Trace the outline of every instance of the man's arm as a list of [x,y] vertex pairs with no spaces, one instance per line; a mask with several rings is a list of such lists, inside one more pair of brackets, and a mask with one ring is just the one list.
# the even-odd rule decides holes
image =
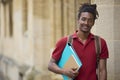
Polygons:
[[49,64],[48,65],[48,69],[53,72],[59,74],[64,74],[64,70],[61,69],[57,66],[56,61],[55,59],[51,58]]
[[76,69],[62,69],[57,66],[56,61],[55,59],[51,58],[49,64],[48,65],[48,69],[53,72],[59,74],[61,74],[69,76],[69,77],[74,78],[78,75],[78,71],[77,73]]
[[97,80],[107,80],[107,68],[106,64],[107,60],[105,59],[100,59],[99,64],[99,79]]

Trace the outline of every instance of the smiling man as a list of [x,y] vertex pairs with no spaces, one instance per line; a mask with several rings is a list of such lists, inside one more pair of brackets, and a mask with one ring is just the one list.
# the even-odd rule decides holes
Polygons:
[[62,69],[58,67],[57,63],[58,63],[60,59],[65,46],[67,42],[68,37],[64,37],[59,40],[56,44],[55,48],[52,54],[52,56],[48,65],[48,69],[53,72],[58,74],[62,74],[67,76],[73,78],[73,80],[107,80],[107,70],[106,65],[107,59],[109,55],[108,54],[108,49],[106,43],[106,41],[102,38],[100,36],[101,46],[101,53],[99,55],[99,63],[98,67],[99,71],[98,73],[99,75],[99,79],[96,72],[97,66],[97,59],[96,52],[95,41],[94,34],[91,33],[91,29],[93,26],[98,16],[98,13],[96,7],[97,7],[96,4],[91,4],[85,3],[79,8],[78,17],[78,27],[75,33],[73,34],[72,35],[72,40],[73,40],[72,44],[76,52],[82,63],[82,67],[78,70],[80,71],[75,71],[77,70],[73,68],[67,69]]

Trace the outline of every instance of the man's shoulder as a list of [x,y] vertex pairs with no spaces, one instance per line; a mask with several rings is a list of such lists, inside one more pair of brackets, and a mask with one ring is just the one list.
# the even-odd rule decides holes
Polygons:
[[59,40],[58,38],[58,42],[61,41],[59,42],[63,41],[61,42],[67,41],[67,37],[69,36],[65,36],[61,37]]
[[57,43],[61,43],[59,44],[64,43],[62,44],[67,43],[69,36],[71,36],[73,39],[75,36],[75,34],[70,34],[65,36],[64,36],[59,39],[58,39]]
[[106,42],[105,38],[104,38],[100,36],[99,37],[101,41],[106,43]]
[[67,37],[69,36],[65,36],[59,39],[58,40],[56,44],[59,45],[61,45],[66,44],[67,40]]
[[105,40],[102,36],[93,34],[91,35],[96,36],[100,38],[100,40],[105,41]]
[[96,36],[97,36],[101,39],[100,40],[102,46],[107,44],[105,38],[101,36],[97,35],[93,35]]

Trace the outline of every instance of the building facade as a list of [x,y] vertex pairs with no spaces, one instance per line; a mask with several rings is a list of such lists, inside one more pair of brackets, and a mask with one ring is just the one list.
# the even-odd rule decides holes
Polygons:
[[106,39],[108,46],[110,55],[108,61],[107,65],[108,69],[108,80],[119,80],[120,78],[120,70],[119,66],[120,66],[119,62],[120,58],[119,59],[120,45],[120,32],[119,34],[120,29],[119,25],[120,17],[119,15],[120,11],[120,0],[0,0],[0,78],[3,80],[7,79],[8,80],[61,80],[61,76],[59,76],[48,71],[47,68],[48,62],[50,58],[51,53],[55,45],[56,41],[60,39],[62,37],[72,33],[75,31],[77,24],[77,11],[80,5],[81,4],[86,2],[89,3],[96,3],[98,7],[99,17],[95,24],[93,29],[92,32],[101,36]]

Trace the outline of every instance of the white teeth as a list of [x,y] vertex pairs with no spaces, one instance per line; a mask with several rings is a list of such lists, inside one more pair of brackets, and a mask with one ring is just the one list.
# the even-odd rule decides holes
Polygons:
[[86,26],[84,26],[84,28],[89,28]]

